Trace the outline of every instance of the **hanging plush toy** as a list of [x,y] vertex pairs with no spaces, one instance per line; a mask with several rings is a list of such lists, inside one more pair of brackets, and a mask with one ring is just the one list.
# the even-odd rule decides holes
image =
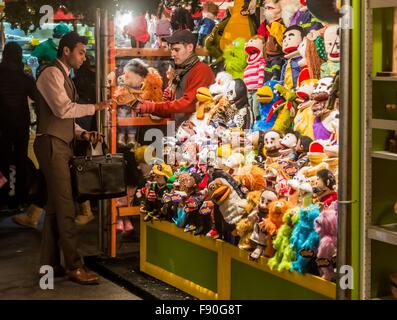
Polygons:
[[253,127],[252,131],[266,131],[272,129],[277,117],[275,113],[267,122],[267,118],[273,106],[276,102],[280,100],[279,92],[275,90],[275,86],[280,83],[274,80],[272,80],[265,83],[264,86],[257,91],[257,99],[259,103],[259,109],[260,119],[256,121]]
[[265,46],[266,59],[265,74],[265,81],[274,80],[279,80],[281,76],[281,69],[283,65],[284,61],[284,53],[282,48],[283,42],[283,36],[285,32],[286,28],[281,22],[275,21],[268,25],[267,27],[269,34]]
[[256,244],[256,248],[250,256],[250,259],[255,260],[259,259],[263,254],[264,256],[264,252],[266,245],[266,235],[261,229],[260,225],[268,215],[269,210],[268,205],[273,201],[277,200],[277,196],[274,192],[267,190],[262,193],[257,209],[252,212],[252,213],[247,216],[249,220],[255,223],[253,232],[250,239]]
[[230,45],[226,46],[223,53],[224,63],[224,67],[226,72],[232,75],[232,78],[237,79],[243,79],[244,75],[244,71],[247,65],[247,54],[245,50],[245,39],[241,38],[236,38]]
[[283,43],[283,51],[285,54],[286,63],[283,66],[281,73],[281,81],[282,85],[289,89],[296,88],[297,80],[299,76],[300,70],[299,62],[302,58],[299,53],[298,48],[304,37],[302,28],[298,26],[292,26],[287,28],[284,34]]
[[260,36],[255,36],[249,39],[245,45],[245,50],[248,55],[247,62],[247,66],[244,71],[244,82],[247,88],[248,93],[249,103],[254,114],[255,119],[259,116],[258,103],[256,97],[256,91],[263,86],[264,82],[264,78],[265,66],[266,63],[263,57],[264,39]]
[[338,25],[333,25],[326,28],[324,35],[324,40],[325,48],[327,53],[328,61],[324,63],[321,67],[321,78],[330,77],[334,77],[339,72],[340,68],[340,30]]
[[273,240],[276,236],[278,231],[283,224],[283,218],[287,211],[292,208],[292,204],[287,201],[283,199],[279,199],[281,200],[276,200],[272,202],[268,205],[269,213],[267,218],[263,220],[263,222],[259,224],[261,229],[267,236],[265,254],[265,256],[270,258],[274,256],[275,250],[273,247]]
[[334,202],[332,206],[321,212],[320,216],[315,220],[315,230],[318,234],[320,239],[319,245],[317,253],[317,257],[316,261],[321,277],[329,281],[335,281],[336,275],[334,271],[334,264],[333,262],[336,256],[337,252],[337,222],[338,218],[337,209],[337,202]]
[[295,259],[294,251],[290,244],[290,239],[294,226],[299,222],[299,216],[296,211],[299,210],[296,208],[288,210],[283,217],[283,224],[279,230],[276,237],[273,242],[273,247],[276,252],[274,256],[268,261],[268,265],[271,270],[276,270],[280,272],[285,271],[290,271],[292,267],[292,263]]

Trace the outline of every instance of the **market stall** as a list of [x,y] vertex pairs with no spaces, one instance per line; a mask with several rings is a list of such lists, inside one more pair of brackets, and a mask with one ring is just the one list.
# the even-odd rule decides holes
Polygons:
[[[352,74],[360,74],[360,62],[355,58],[350,64],[353,51],[350,40],[359,45],[360,5],[353,0],[355,29],[346,31],[334,23],[318,19],[299,1],[280,2],[266,1],[265,14],[269,21],[262,22],[264,30],[263,37],[255,37],[253,14],[241,14],[244,1],[235,1],[226,19],[219,22],[213,34],[209,34],[203,51],[196,52],[202,57],[208,55],[215,70],[221,65],[225,71],[217,74],[217,82],[210,87],[198,89],[196,112],[178,128],[174,137],[163,136],[163,150],[156,152],[138,141],[131,149],[140,169],[146,166],[145,181],[127,196],[127,205],[119,207],[113,199],[110,220],[110,256],[116,256],[116,228],[118,216],[140,215],[140,270],[201,299],[337,299],[358,297],[359,254],[358,230],[359,204],[359,98],[360,88],[359,77],[353,79]],[[118,117],[118,108],[135,101],[134,95],[143,93],[131,92],[123,81],[127,67],[119,68],[118,63],[123,58],[141,58],[154,68],[153,58],[169,57],[169,50],[145,48],[115,48],[113,20],[109,18],[108,73],[114,72],[110,93],[116,100],[111,117],[105,122],[109,133],[109,141],[113,152],[120,152],[119,129],[128,126],[140,127],[165,125],[174,119],[154,119],[152,115]],[[354,272],[345,274],[344,265],[351,266]],[[344,288],[338,285],[341,279],[347,282]],[[249,73],[254,67],[263,72]],[[331,0],[333,7],[337,13],[336,2]],[[343,174],[338,169],[339,163],[343,169]],[[150,154],[149,161],[143,157]]]

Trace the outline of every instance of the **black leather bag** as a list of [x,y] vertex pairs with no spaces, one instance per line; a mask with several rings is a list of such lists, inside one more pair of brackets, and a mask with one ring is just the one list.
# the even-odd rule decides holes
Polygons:
[[125,160],[123,154],[110,154],[106,145],[103,144],[103,155],[91,155],[75,157],[71,160],[70,167],[71,171],[72,185],[75,199],[78,201],[92,200],[96,199],[99,200],[115,198],[126,196],[127,191],[125,175]]

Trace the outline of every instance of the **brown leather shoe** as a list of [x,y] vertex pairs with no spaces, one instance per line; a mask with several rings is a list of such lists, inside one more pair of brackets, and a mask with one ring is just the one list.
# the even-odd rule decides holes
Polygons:
[[85,285],[98,284],[99,282],[99,278],[97,274],[93,272],[89,271],[82,267],[72,270],[68,270],[66,273],[67,278],[70,280],[80,284]]

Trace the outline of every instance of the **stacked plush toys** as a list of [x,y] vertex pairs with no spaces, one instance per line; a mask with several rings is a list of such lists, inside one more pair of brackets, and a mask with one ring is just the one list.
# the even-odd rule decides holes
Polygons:
[[[164,138],[164,159],[152,165],[148,175],[148,183],[142,190],[142,210],[147,220],[163,219],[175,224],[186,232],[213,239],[220,238],[249,252],[248,258],[254,260],[266,257],[272,270],[314,274],[335,282],[335,267],[337,252],[337,233],[339,98],[339,31],[337,26],[325,26],[310,14],[304,1],[282,1],[264,0],[266,22],[261,27],[261,36],[250,36],[245,45],[238,38],[226,51],[227,69],[233,73],[219,72],[212,87],[197,89],[196,112],[178,128],[175,136]],[[233,50],[245,59],[236,63],[233,59]]]

